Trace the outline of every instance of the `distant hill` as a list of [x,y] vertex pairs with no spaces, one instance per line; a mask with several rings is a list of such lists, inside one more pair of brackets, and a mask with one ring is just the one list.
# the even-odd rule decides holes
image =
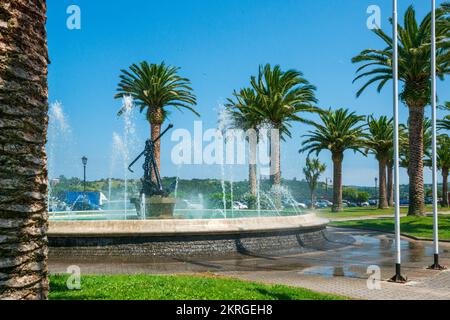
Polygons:
[[[216,179],[197,179],[185,180],[179,179],[178,184],[177,195],[181,198],[196,198],[200,195],[206,198],[214,194],[222,193],[224,186],[227,194],[231,193],[231,186],[235,200],[242,198],[248,193],[248,181],[243,181],[235,182],[231,185],[228,181],[223,185],[221,181]],[[119,199],[123,198],[125,187],[125,181],[120,179],[102,179],[95,181],[88,181],[86,185],[87,191],[98,191],[102,192],[108,197],[115,199]],[[67,178],[62,176],[52,181],[51,186],[52,195],[56,195],[61,192],[70,191],[83,191],[83,181],[77,178]],[[310,192],[307,182],[303,180],[283,180],[282,185],[289,190],[294,199],[298,201],[304,201],[310,198]],[[318,198],[332,199],[332,186],[328,185],[328,192],[325,183],[319,183],[317,194]],[[139,193],[140,187],[140,180],[129,180],[126,187],[130,196]],[[376,187],[347,186],[344,188],[350,188],[358,190],[360,192],[367,192],[372,198],[376,197],[377,191]],[[261,180],[261,190],[268,191],[271,185],[269,180]],[[404,198],[408,197],[408,185],[401,185],[401,197]],[[167,186],[177,180],[173,177],[164,177],[163,184]],[[427,185],[426,189],[431,191],[431,186]]]

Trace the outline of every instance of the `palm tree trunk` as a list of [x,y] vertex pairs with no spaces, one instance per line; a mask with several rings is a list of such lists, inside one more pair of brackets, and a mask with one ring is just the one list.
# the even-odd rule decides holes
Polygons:
[[281,186],[281,160],[280,139],[278,136],[277,142],[276,140],[275,143],[271,144],[271,152],[273,153],[271,158],[273,161],[271,165],[272,165],[273,174],[272,177],[272,185],[275,195],[275,205],[279,210],[282,206],[281,201],[281,194],[280,190]]
[[443,198],[442,207],[447,208],[449,205],[449,199],[448,186],[448,182],[449,170],[450,169],[446,168],[442,170],[443,182],[443,186],[442,190]]
[[249,167],[249,190],[251,195],[256,197],[257,195],[257,168],[256,164],[250,164]]
[[[154,148],[154,155],[157,167],[160,172],[161,167],[160,156],[161,144],[161,140],[159,140],[155,143]],[[151,125],[151,140],[155,140],[160,136],[161,132],[161,124],[153,123]],[[151,176],[153,181],[156,181],[156,176],[155,178],[154,173],[152,170]]]
[[388,208],[387,189],[386,174],[387,162],[385,158],[381,158],[379,161],[379,208],[382,209]]
[[333,180],[334,178],[333,185],[333,205],[332,212],[343,212],[343,201],[342,197],[343,193],[342,180],[342,165],[344,156],[342,153],[333,154]]
[[45,147],[48,118],[48,98],[47,71],[48,57],[45,25],[46,21],[46,0],[2,0],[0,8],[0,163],[0,299],[46,299],[48,294],[47,265],[47,190],[48,182]]
[[257,152],[257,144],[253,141],[249,141],[249,190],[251,195],[255,197],[257,196],[257,166],[256,162],[257,162],[256,156]]
[[315,205],[316,199],[315,190],[311,188],[311,202],[310,209],[314,210],[315,209]]
[[387,190],[388,196],[388,203],[389,207],[394,207],[394,192],[393,183],[394,185],[393,178],[393,168],[391,164],[388,164],[387,167],[387,186],[388,192]]
[[409,150],[410,148],[409,165],[408,170],[410,179],[409,188],[409,194],[410,202],[408,216],[422,216],[425,214],[425,210],[423,166],[424,166],[423,159],[424,143],[423,132],[424,110],[423,106],[409,106]]

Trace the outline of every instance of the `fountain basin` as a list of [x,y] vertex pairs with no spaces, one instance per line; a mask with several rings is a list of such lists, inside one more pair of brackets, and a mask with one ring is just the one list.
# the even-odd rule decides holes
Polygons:
[[76,256],[80,257],[99,256],[135,256],[158,257],[201,256],[219,256],[235,253],[261,253],[298,248],[320,241],[326,241],[324,232],[329,221],[318,217],[314,214],[296,216],[256,218],[219,219],[202,219],[126,221],[51,221],[48,234],[50,246],[50,255],[54,257],[65,257]]
[[[145,199],[144,203],[140,199],[136,198],[131,199],[131,202],[135,205],[137,213],[139,217],[143,217],[145,214],[145,219],[171,219],[174,217],[174,213],[177,200],[174,198],[168,197],[155,196]],[[143,204],[144,204],[145,204],[145,208],[142,208]]]

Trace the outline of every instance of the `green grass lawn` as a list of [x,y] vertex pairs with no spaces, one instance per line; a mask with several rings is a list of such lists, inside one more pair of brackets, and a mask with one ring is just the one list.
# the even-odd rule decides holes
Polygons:
[[[433,239],[433,217],[406,217],[402,219],[401,230],[403,234],[409,235],[422,238]],[[370,229],[390,232],[394,232],[394,219],[377,219],[373,220],[367,220],[335,222],[331,224],[332,226],[365,229]],[[440,216],[439,222],[440,224],[440,238],[443,240],[450,240],[450,216]]]
[[81,283],[81,290],[69,290],[66,284],[68,275],[52,275],[50,279],[50,300],[57,300],[341,300],[346,298],[331,295],[323,294],[304,289],[278,285],[266,285],[220,277],[204,276],[163,276],[141,275],[93,276],[82,276]]
[[[394,208],[384,209],[380,209],[372,207],[365,208],[357,207],[355,208],[345,208],[343,212],[337,213],[332,213],[329,208],[325,209],[320,209],[316,210],[317,214],[321,217],[329,219],[338,218],[355,218],[376,216],[385,215],[390,215],[394,216]],[[408,210],[408,207],[401,207],[401,214],[407,214]],[[432,211],[432,208],[427,206],[426,210],[430,212]],[[450,209],[442,209],[441,213],[442,212],[448,212]]]

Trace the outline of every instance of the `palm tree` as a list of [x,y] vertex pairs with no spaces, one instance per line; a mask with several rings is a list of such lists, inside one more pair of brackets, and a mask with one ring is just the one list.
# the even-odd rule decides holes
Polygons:
[[47,138],[46,134],[48,121],[48,96],[47,73],[48,57],[46,31],[46,0],[21,1],[5,0],[0,7],[1,20],[7,22],[7,26],[0,26],[0,84],[0,196],[0,299],[46,299],[48,294],[47,243],[47,227],[48,211],[46,202],[48,188],[47,165],[45,147]]
[[[425,118],[423,122],[422,130],[423,142],[423,151],[422,153],[424,166],[431,166],[431,161],[432,153],[432,139],[433,135],[432,128],[432,123],[430,119]],[[409,137],[410,133],[409,126],[401,124],[399,128],[400,134],[400,166],[408,169],[408,175],[410,175],[409,166],[410,161],[409,154],[410,156],[409,147]]]
[[249,150],[249,188],[251,196],[257,196],[257,166],[256,162],[257,146],[257,135],[260,124],[261,126],[262,119],[255,111],[257,107],[257,96],[255,92],[252,88],[245,88],[240,90],[240,92],[234,92],[234,99],[229,99],[225,106],[231,116],[233,128],[241,129],[247,132],[252,133],[255,135],[254,137],[248,136]]
[[322,163],[316,158],[312,159],[308,157],[306,162],[306,166],[303,170],[305,177],[310,189],[311,195],[311,209],[314,209],[315,204],[316,200],[316,191],[318,182],[320,177],[326,170],[326,165]]
[[[198,112],[193,108],[196,104],[196,98],[191,87],[190,80],[182,77],[178,75],[179,68],[171,66],[167,66],[163,61],[161,64],[150,64],[144,61],[138,65],[134,64],[127,70],[121,70],[120,80],[115,97],[116,99],[131,96],[134,100],[141,113],[145,112],[148,121],[151,127],[151,138],[156,139],[160,135],[162,125],[166,119],[168,112],[168,107],[172,107],[180,111],[186,109],[199,116]],[[158,141],[155,145],[154,153],[158,168],[160,170],[160,149],[161,141]],[[118,114],[120,116],[126,111],[123,107]]]
[[[400,97],[409,109],[410,138],[409,143],[410,159],[409,163],[410,181],[410,202],[409,215],[422,215],[424,211],[423,155],[423,145],[422,126],[425,106],[430,103],[431,92],[430,85],[431,70],[430,66],[431,46],[431,14],[427,15],[419,25],[417,21],[414,8],[410,6],[405,13],[404,26],[399,26],[399,77],[403,84],[403,88]],[[382,49],[370,49],[362,51],[359,55],[353,58],[353,63],[364,63],[357,71],[359,74],[354,81],[369,77],[369,79],[358,92],[358,97],[372,84],[377,83],[379,93],[392,78],[392,65],[393,39],[379,28],[374,33],[387,45]],[[450,32],[448,26],[449,20],[448,9],[441,8],[436,11],[437,23],[437,74],[442,80],[449,71],[449,48],[447,40]]]
[[[313,105],[317,102],[315,95],[316,88],[308,82],[300,71],[294,70],[282,71],[279,65],[273,67],[269,64],[260,67],[258,77],[251,77],[251,84],[258,96],[258,104],[254,112],[258,116],[273,129],[279,132],[278,141],[271,142],[271,158],[275,162],[271,164],[273,174],[271,178],[273,186],[276,191],[281,185],[280,140],[285,140],[286,136],[291,138],[291,134],[290,130],[292,122],[301,122],[305,120],[300,117],[300,113],[309,112],[319,112],[318,108]],[[279,197],[276,198],[277,205],[281,205]]]
[[387,192],[387,167],[389,163],[389,160],[393,146],[393,132],[394,128],[393,123],[393,119],[389,119],[385,116],[380,117],[379,119],[375,119],[373,116],[369,116],[367,121],[368,127],[368,136],[365,142],[368,150],[369,151],[374,154],[379,164],[379,208],[382,209],[389,207]]
[[450,137],[447,135],[441,135],[438,140],[439,142],[439,147],[437,153],[437,159],[438,169],[441,171],[443,179],[442,195],[443,195],[442,207],[448,208],[449,204],[448,180],[450,167]]
[[365,124],[365,116],[359,116],[347,109],[339,109],[333,112],[330,108],[329,112],[320,113],[321,123],[309,122],[315,129],[304,136],[306,139],[303,143],[303,147],[300,151],[300,153],[308,151],[310,155],[315,152],[318,156],[324,150],[328,150],[332,153],[333,167],[333,212],[339,212],[343,210],[342,195],[342,165],[344,158],[344,152],[347,150],[352,150],[355,152],[359,152],[365,155],[363,151],[365,134],[364,132]]
[[[439,121],[438,120],[439,129],[441,130],[445,130],[450,131],[450,115],[448,115],[443,119]],[[444,109],[450,111],[450,102],[447,102],[445,105]]]

